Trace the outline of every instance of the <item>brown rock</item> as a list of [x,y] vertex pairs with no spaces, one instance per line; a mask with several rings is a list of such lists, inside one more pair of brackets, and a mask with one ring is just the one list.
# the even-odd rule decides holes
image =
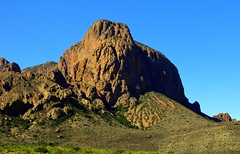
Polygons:
[[98,99],[96,99],[92,101],[91,101],[84,99],[79,100],[90,110],[100,112],[104,110],[105,108],[105,106],[102,100]]
[[9,63],[6,59],[0,57],[0,72],[7,72],[11,71],[16,72],[21,72],[21,70],[19,66],[19,65],[14,62],[13,63]]
[[[0,74],[0,111],[8,115],[21,116],[24,118],[30,118],[35,116],[31,116],[36,111],[45,110],[49,110],[54,107],[55,104],[63,103],[67,100],[70,102],[75,98],[72,98],[73,93],[71,89],[64,89],[63,87],[56,83],[48,77],[38,74],[34,74],[30,72],[23,74],[11,72],[5,72]],[[67,111],[67,109],[63,111]]]
[[4,58],[0,57],[0,67],[3,67],[9,64],[9,62]]
[[213,117],[218,119],[222,121],[232,121],[232,120],[231,116],[227,113],[219,113],[218,115],[214,115]]
[[[138,97],[139,95],[149,91],[156,91],[162,93],[171,98],[189,107],[191,106],[184,94],[184,91],[181,80],[179,76],[177,68],[161,53],[151,48],[134,41],[130,33],[129,29],[125,24],[112,22],[107,20],[100,20],[95,22],[87,32],[82,41],[75,44],[65,51],[58,64],[58,67],[69,83],[80,82],[80,91],[88,95],[91,93],[91,96],[85,96],[92,100],[98,98],[102,100],[106,104],[113,106],[122,95],[128,93],[134,97]],[[92,87],[92,90],[85,88],[81,85],[89,85],[86,87]]]
[[66,106],[61,110],[67,115],[74,113],[73,112],[73,111],[70,107]]
[[62,72],[57,69],[49,71],[48,71],[46,75],[49,77],[55,82],[63,87],[67,87],[68,85],[66,81],[66,80],[62,74]]
[[65,115],[64,111],[60,108],[58,107],[59,108],[54,108],[50,110],[47,114],[47,117],[53,119],[54,120],[59,118]]
[[41,74],[45,74],[50,71],[55,70],[56,68],[57,63],[52,61],[48,62],[47,62],[43,64],[38,65],[31,67],[26,68],[22,70],[22,73],[33,72],[31,73],[37,74],[35,73]]

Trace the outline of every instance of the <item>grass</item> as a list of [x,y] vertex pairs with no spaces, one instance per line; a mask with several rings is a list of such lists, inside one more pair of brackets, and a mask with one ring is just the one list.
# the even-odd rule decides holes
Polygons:
[[83,149],[76,147],[59,147],[45,146],[41,146],[23,145],[0,145],[0,152],[3,153],[45,153],[64,154],[72,154],[70,153],[79,154],[165,154],[162,152],[151,152],[137,151],[119,150],[112,150],[94,149]]

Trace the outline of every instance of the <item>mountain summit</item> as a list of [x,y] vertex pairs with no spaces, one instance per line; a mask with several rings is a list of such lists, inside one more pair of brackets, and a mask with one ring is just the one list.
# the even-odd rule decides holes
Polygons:
[[122,96],[129,96],[138,97],[140,95],[150,91],[154,91],[159,92],[175,100],[188,107],[191,106],[184,94],[183,86],[176,67],[161,53],[151,48],[137,42],[133,40],[132,36],[129,29],[125,24],[112,22],[107,20],[100,20],[95,22],[87,32],[82,41],[75,44],[65,51],[58,64],[58,67],[70,84],[76,82],[80,84],[80,88],[82,92],[88,99],[92,100],[98,98],[102,100],[104,104],[110,107],[114,106]]

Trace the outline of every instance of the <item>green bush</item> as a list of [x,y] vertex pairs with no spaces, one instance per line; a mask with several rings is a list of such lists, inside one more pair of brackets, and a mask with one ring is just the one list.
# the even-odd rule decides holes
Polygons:
[[13,117],[9,118],[10,119],[4,121],[3,125],[9,128],[16,127],[20,127],[24,129],[25,130],[29,128],[30,127],[30,123],[29,120],[25,120],[21,118],[16,117]]
[[34,150],[34,152],[47,153],[49,152],[47,148],[43,147],[36,147]]
[[113,119],[113,114],[112,114],[109,112],[104,112],[104,113],[100,115],[102,119],[103,119],[107,122],[111,122]]
[[131,124],[122,114],[118,113],[116,113],[114,117],[116,121],[117,121],[121,124],[129,128],[132,128],[137,129],[138,127]]
[[109,112],[104,112],[104,113],[100,115],[102,119],[103,118],[106,122],[110,123],[108,122],[112,122],[112,120],[114,120],[123,125],[129,128],[133,128],[137,129],[138,127],[131,124],[132,123],[128,121],[121,113],[117,112],[113,113]]

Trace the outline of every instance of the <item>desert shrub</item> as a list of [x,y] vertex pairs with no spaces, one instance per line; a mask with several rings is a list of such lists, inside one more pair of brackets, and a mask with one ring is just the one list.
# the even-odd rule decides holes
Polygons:
[[19,118],[17,122],[21,127],[22,125],[22,128],[26,130],[27,129],[30,127],[30,123],[29,120],[20,119]]
[[102,119],[103,118],[106,122],[110,123],[108,122],[112,122],[112,120],[114,120],[123,125],[129,128],[133,128],[137,129],[138,127],[131,124],[132,123],[128,121],[123,115],[118,112],[110,113],[112,112],[104,112],[104,113],[100,115]]
[[20,127],[24,129],[25,130],[29,128],[30,127],[30,123],[29,120],[25,120],[21,118],[16,117],[12,117],[4,121],[3,125],[9,128],[16,127]]
[[101,116],[101,118],[102,118],[107,122],[111,122],[113,119],[113,114],[112,114],[109,112],[105,112],[99,116]]
[[115,113],[114,119],[117,121],[121,124],[129,128],[133,128],[137,129],[138,127],[131,124],[132,123],[128,121],[123,115],[119,113]]
[[36,147],[34,150],[34,152],[47,153],[49,152],[47,148],[43,147]]
[[37,125],[41,126],[45,125],[45,122],[43,121],[37,121]]

